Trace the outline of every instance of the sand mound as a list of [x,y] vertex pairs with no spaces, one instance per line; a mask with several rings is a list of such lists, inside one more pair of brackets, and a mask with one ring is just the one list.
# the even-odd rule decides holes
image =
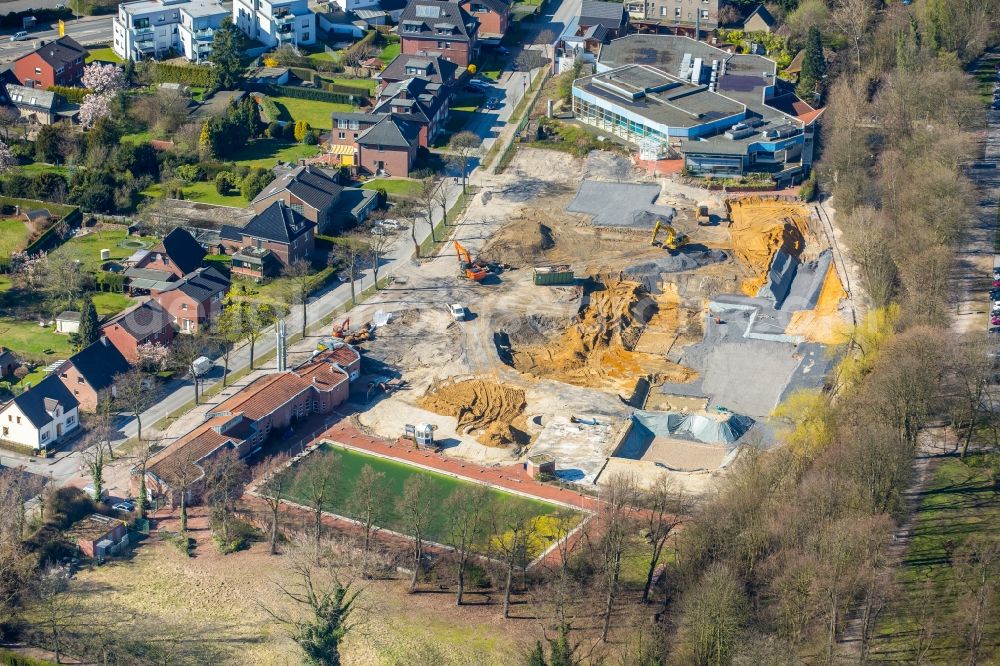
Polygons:
[[826,344],[838,344],[844,342],[847,336],[847,325],[839,311],[839,305],[848,295],[842,284],[835,266],[830,264],[814,309],[794,312],[785,332],[790,335],[799,335],[810,341]]
[[417,406],[436,413],[457,418],[459,431],[472,434],[484,445],[501,447],[516,444],[527,444],[530,439],[524,429],[525,392],[521,389],[502,385],[493,380],[472,379],[438,386],[418,400]]
[[808,210],[802,205],[775,200],[763,200],[758,197],[748,197],[727,202],[731,223],[730,230],[734,256],[751,272],[752,276],[741,283],[741,290],[749,296],[756,296],[766,281],[768,271],[775,253],[780,249],[796,259],[800,256],[805,244],[804,238],[808,228]]
[[[638,380],[644,378],[657,382],[689,382],[697,376],[694,371],[666,360],[664,356],[666,349],[658,349],[658,354],[636,351],[636,345],[642,336],[646,320],[656,320],[660,339],[666,342],[669,338],[663,329],[676,315],[666,314],[658,321],[656,303],[644,293],[637,282],[611,281],[589,295],[589,303],[576,321],[551,343],[512,349],[512,365],[521,372],[535,376],[587,387],[612,389],[622,394],[631,394]],[[677,299],[675,294],[666,297]]]

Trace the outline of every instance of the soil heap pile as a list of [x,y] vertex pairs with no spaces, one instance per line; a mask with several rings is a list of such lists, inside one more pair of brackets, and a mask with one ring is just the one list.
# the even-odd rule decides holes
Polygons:
[[[631,395],[639,379],[646,379],[653,383],[672,382],[689,382],[697,376],[693,370],[668,361],[663,357],[667,349],[659,349],[656,354],[635,350],[647,320],[656,316],[656,304],[635,281],[607,281],[602,289],[589,293],[589,302],[576,321],[554,340],[546,344],[530,345],[511,350],[512,364],[519,371],[540,378],[551,379],[581,386],[615,390],[620,394]],[[660,328],[677,315],[673,313],[656,322]]]
[[470,379],[437,386],[418,400],[417,406],[442,415],[455,417],[458,422],[457,427],[459,431],[474,435],[479,442],[488,446],[503,447],[515,444],[524,446],[531,440],[525,429],[526,425],[524,414],[526,403],[524,391],[518,388],[502,385],[491,379]]
[[758,197],[748,197],[727,202],[731,223],[730,231],[734,256],[752,275],[741,283],[741,290],[748,296],[755,296],[766,281],[768,271],[775,253],[780,249],[796,259],[800,256],[805,245],[805,235],[808,229],[808,211],[804,206],[776,200],[763,200]]

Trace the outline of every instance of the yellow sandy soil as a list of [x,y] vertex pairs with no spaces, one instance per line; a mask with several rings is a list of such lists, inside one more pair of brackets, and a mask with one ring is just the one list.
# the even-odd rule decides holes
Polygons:
[[[589,305],[576,323],[568,328],[552,343],[514,350],[514,366],[520,371],[541,378],[552,379],[581,386],[609,389],[625,394],[631,394],[639,377],[647,377],[658,381],[689,382],[697,376],[693,370],[668,361],[663,356],[665,347],[656,354],[633,350],[643,333],[643,326],[635,321],[630,310],[640,299],[640,284],[628,281],[606,282],[605,289],[591,293]],[[672,317],[676,320],[676,302],[672,314],[667,310],[657,322],[662,337]]]
[[438,414],[455,417],[458,421],[458,429],[473,434],[480,443],[489,446],[504,446],[528,443],[523,414],[526,404],[524,391],[518,388],[502,385],[494,380],[473,379],[439,386],[426,394],[417,402],[418,406]]
[[847,325],[838,310],[841,301],[848,296],[839,277],[835,266],[831,264],[824,281],[816,306],[813,310],[794,312],[785,333],[791,335],[801,335],[810,341],[833,345],[843,342],[847,336]]
[[759,197],[747,197],[728,202],[732,222],[730,228],[734,257],[754,275],[744,280],[740,287],[747,296],[755,296],[766,280],[766,276],[775,252],[780,248],[798,258],[805,245],[804,239],[808,229],[808,210],[802,205],[776,200],[763,200]]

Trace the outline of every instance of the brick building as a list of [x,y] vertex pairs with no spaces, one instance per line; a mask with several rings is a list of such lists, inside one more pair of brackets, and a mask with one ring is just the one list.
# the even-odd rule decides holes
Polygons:
[[499,42],[505,35],[509,26],[511,4],[505,0],[462,0],[460,4],[465,11],[479,22],[478,37],[482,40],[495,40]]
[[[151,497],[163,497],[175,504],[178,500],[170,484],[186,466],[193,468],[185,473],[198,479],[203,476],[205,463],[225,448],[234,448],[241,457],[247,457],[260,447],[272,432],[283,430],[312,414],[329,414],[348,397],[351,378],[357,375],[360,367],[360,354],[351,346],[343,345],[323,352],[291,371],[275,373],[258,379],[214,408],[205,421],[152,458],[146,468],[146,485]],[[138,478],[132,477],[133,494],[138,490]],[[196,482],[191,494],[196,497],[200,490]]]
[[169,315],[154,299],[139,304],[117,316],[102,327],[101,332],[117,349],[130,364],[135,364],[138,359],[137,350],[140,344],[153,343],[169,346],[174,337],[174,329]]
[[83,518],[73,525],[66,533],[66,538],[77,545],[82,555],[100,559],[118,553],[120,549],[128,544],[127,527],[126,521],[95,513]]
[[214,267],[209,266],[192,271],[177,281],[162,284],[150,290],[151,296],[167,314],[169,319],[179,332],[193,334],[210,325],[222,310],[224,297],[230,286],[230,280]]
[[136,263],[134,267],[138,269],[171,273],[175,278],[179,278],[201,267],[203,260],[207,253],[189,232],[178,226],[163,238],[162,242],[143,255]]
[[444,86],[451,86],[456,80],[460,73],[458,66],[454,63],[435,55],[414,55],[400,54],[395,58],[380,72],[375,77],[378,82],[378,91],[381,92],[387,85],[407,80],[415,77],[419,77]]
[[74,86],[78,84],[82,75],[84,64],[89,53],[84,47],[70,37],[66,36],[43,44],[34,51],[19,58],[13,63],[13,71],[19,82],[27,88],[35,88],[44,90],[52,86]]
[[92,412],[96,409],[99,392],[107,390],[114,394],[114,382],[115,376],[129,371],[131,367],[128,361],[106,336],[102,336],[99,340],[86,347],[72,356],[55,369],[54,373],[79,402],[81,410]]
[[253,217],[243,228],[224,225],[219,237],[226,249],[232,251],[232,272],[258,279],[275,275],[297,261],[310,259],[314,249],[314,230],[317,225],[279,199]]
[[257,214],[261,213],[277,201],[281,201],[310,221],[316,223],[319,233],[329,233],[336,224],[336,203],[344,188],[336,182],[335,176],[319,168],[311,166],[300,166],[283,173],[263,189],[251,203],[251,207]]
[[413,0],[405,8],[400,18],[398,30],[401,39],[402,53],[409,55],[435,55],[452,62],[463,69],[475,60],[478,49],[477,43],[479,26],[478,21],[461,7],[458,3],[447,0]]

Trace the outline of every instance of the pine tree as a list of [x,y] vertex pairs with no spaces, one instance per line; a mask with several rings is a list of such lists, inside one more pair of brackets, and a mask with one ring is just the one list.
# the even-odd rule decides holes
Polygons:
[[819,91],[826,73],[826,63],[823,50],[822,36],[817,26],[811,26],[808,32],[802,66],[797,91],[800,97],[810,99],[815,93]]
[[536,641],[536,645],[530,654],[528,659],[527,666],[547,666],[544,655],[543,649],[540,641]]
[[243,66],[240,59],[243,48],[243,34],[235,27],[230,19],[225,19],[220,27],[214,32],[212,47],[213,79],[211,86],[213,90],[234,89],[240,84],[243,72]]
[[83,300],[80,316],[79,336],[80,340],[80,347],[84,348],[96,341],[99,336],[98,319],[96,309],[91,297],[88,295]]

